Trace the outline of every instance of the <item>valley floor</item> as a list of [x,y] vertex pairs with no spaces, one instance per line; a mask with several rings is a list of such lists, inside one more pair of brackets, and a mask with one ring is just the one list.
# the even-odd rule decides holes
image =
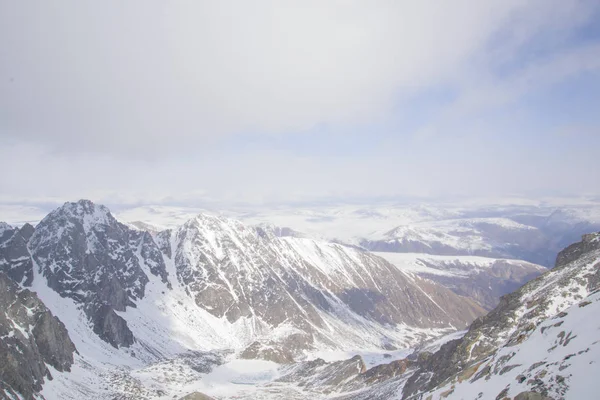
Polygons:
[[[158,400],[177,399],[194,392],[199,392],[218,399],[312,399],[353,398],[366,388],[348,385],[348,391],[336,390],[330,385],[320,383],[326,379],[321,374],[327,365],[350,363],[353,357],[358,356],[366,369],[403,359],[417,351],[436,351],[443,343],[461,337],[466,331],[460,331],[446,335],[413,348],[390,351],[320,351],[307,354],[305,360],[294,364],[285,365],[263,360],[248,360],[238,358],[239,354],[232,351],[210,352],[190,351],[170,359],[143,366],[117,366],[107,362],[101,363],[96,360],[87,360],[78,355],[71,373],[61,373],[53,370],[54,380],[46,382],[42,394],[48,400],[68,399],[77,400],[84,398],[91,400],[118,399],[122,400],[137,399]],[[318,387],[305,388],[303,382],[278,380],[292,374],[306,362],[322,359],[324,366],[300,377],[306,382],[319,382]],[[360,371],[356,370],[343,379],[350,381],[356,377]],[[401,389],[397,382],[393,382],[395,392]]]
[[[282,398],[295,399],[323,399],[332,397],[313,390],[305,390],[293,383],[276,381],[294,368],[294,365],[282,365],[269,361],[240,359],[232,353],[189,352],[178,357],[139,368],[118,367],[108,364],[88,363],[79,356],[71,374],[54,373],[55,379],[46,383],[42,393],[47,400],[60,399],[81,399],[83,395],[88,399],[167,399],[179,398],[193,392],[200,392],[219,399],[278,399]],[[364,352],[320,352],[308,355],[307,360],[322,359],[328,362],[343,361],[359,354],[368,368],[407,357],[415,349],[404,349],[384,353]]]

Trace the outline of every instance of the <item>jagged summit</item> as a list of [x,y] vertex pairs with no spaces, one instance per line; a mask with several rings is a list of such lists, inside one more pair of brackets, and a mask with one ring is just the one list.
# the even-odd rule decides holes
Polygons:
[[5,222],[0,221],[0,236],[2,236],[5,231],[13,229],[13,227],[7,223]]
[[61,206],[49,213],[40,223],[41,225],[46,219],[46,224],[48,224],[48,220],[54,220],[64,218],[77,220],[84,224],[85,228],[100,224],[111,225],[118,223],[108,208],[102,205],[98,205],[89,200],[83,199],[76,202],[66,202]]

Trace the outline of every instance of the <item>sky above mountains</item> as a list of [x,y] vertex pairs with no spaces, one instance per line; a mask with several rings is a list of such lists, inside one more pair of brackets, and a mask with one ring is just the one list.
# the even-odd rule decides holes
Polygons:
[[21,2],[0,0],[0,151],[5,167],[0,179],[2,201],[92,198],[109,203],[222,201],[227,202],[286,202],[307,200],[407,196],[600,195],[600,175],[596,156],[600,141],[600,3],[594,0],[423,1],[239,1]]

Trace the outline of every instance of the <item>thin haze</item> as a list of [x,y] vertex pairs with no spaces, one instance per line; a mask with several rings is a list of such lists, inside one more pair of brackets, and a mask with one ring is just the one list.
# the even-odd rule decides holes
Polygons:
[[30,1],[0,0],[0,154],[4,167],[0,180],[0,201],[70,200],[83,197],[114,203],[198,201],[286,202],[313,199],[395,196],[600,194],[600,170],[597,166],[600,132],[600,6],[598,0],[380,1]]

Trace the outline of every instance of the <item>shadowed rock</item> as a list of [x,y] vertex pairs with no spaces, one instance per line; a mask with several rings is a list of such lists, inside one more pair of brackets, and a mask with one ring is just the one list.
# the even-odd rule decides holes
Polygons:
[[0,228],[0,270],[6,273],[13,280],[25,286],[31,286],[33,279],[33,265],[29,251],[27,248],[27,242],[33,233],[34,229],[30,224],[26,224],[19,229],[11,227],[3,222]]
[[35,394],[41,390],[45,379],[53,379],[46,365],[47,364],[59,371],[69,371],[73,363],[73,354],[76,350],[63,323],[50,312],[34,293],[26,289],[21,289],[5,273],[0,273],[0,307],[3,311],[0,316],[0,394],[17,398],[17,393],[26,399],[33,399]]

